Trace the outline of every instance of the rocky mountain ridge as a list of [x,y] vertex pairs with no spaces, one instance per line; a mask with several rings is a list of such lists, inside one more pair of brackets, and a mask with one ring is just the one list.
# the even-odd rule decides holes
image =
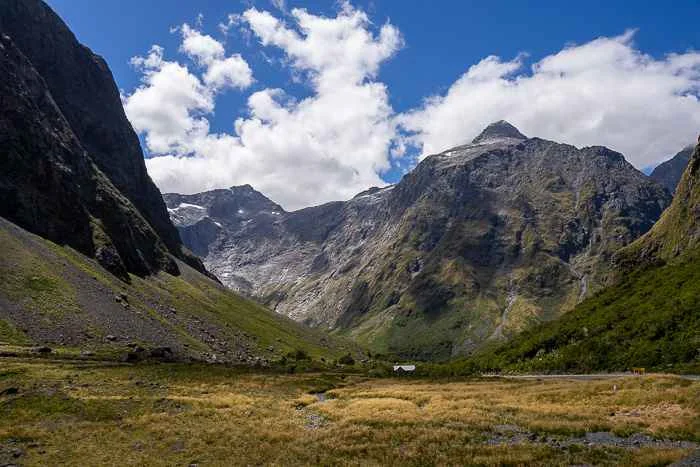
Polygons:
[[530,328],[504,345],[486,350],[470,361],[464,361],[457,371],[484,371],[569,372],[620,371],[638,367],[664,372],[673,371],[697,374],[700,366],[700,262],[700,144],[692,150],[672,202],[655,225],[644,235],[615,254],[611,271],[613,276],[610,285],[558,319]]
[[676,187],[673,201],[650,231],[629,246],[618,253],[617,260],[628,270],[644,264],[655,263],[667,263],[686,256],[700,247],[700,144],[691,149],[688,162]]
[[70,245],[85,254],[96,258],[113,273],[128,281],[128,273],[144,275],[164,270],[177,275],[179,269],[171,255],[185,261],[200,271],[206,272],[200,261],[184,249],[176,231],[170,221],[159,191],[148,176],[138,139],[124,113],[116,85],[104,60],[79,43],[61,19],[41,0],[6,0],[0,3],[0,66],[3,76],[0,92],[0,215],[35,233],[58,243]]
[[668,160],[661,163],[651,172],[650,177],[665,187],[670,193],[674,193],[679,182],[688,164],[694,149],[694,145],[689,145],[674,156]]
[[208,275],[200,260],[185,248],[169,218],[162,196],[147,174],[139,142],[124,113],[118,91],[105,62],[79,43],[61,19],[40,0],[1,0],[0,9],[0,253],[0,355],[9,356],[41,353],[71,358],[189,360],[264,365],[284,361],[289,354],[334,359],[356,348],[340,344],[320,331],[311,330],[231,292]]
[[[445,358],[469,353],[489,340],[502,339],[537,321],[556,318],[605,283],[612,254],[648,230],[671,199],[664,189],[632,167],[622,155],[603,147],[580,148],[525,136],[503,120],[487,127],[473,142],[427,157],[397,185],[367,190],[351,200],[287,212],[248,186],[191,195],[164,195],[173,220],[187,245],[200,253],[207,266],[226,284],[297,320],[350,335],[373,350],[414,358]],[[242,190],[262,208],[246,210],[238,199]],[[188,209],[196,209],[197,216],[185,214]]]

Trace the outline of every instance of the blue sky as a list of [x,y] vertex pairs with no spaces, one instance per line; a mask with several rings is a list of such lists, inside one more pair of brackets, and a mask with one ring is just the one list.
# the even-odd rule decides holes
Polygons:
[[[378,74],[366,79],[385,85],[392,116],[421,109],[424,99],[433,96],[447,97],[451,88],[469,68],[490,55],[499,56],[504,63],[520,57],[521,74],[530,75],[529,66],[573,44],[582,45],[601,37],[614,38],[633,28],[638,30],[626,45],[637,54],[644,54],[662,62],[669,53],[690,53],[700,47],[700,30],[696,27],[700,9],[697,1],[651,2],[571,2],[529,2],[507,1],[473,2],[415,2],[374,0],[353,2],[354,9],[366,13],[372,25],[365,26],[375,35],[388,20],[400,33],[404,44],[380,63]],[[290,52],[280,47],[261,46],[259,36],[234,33],[224,37],[217,27],[231,13],[239,14],[252,7],[268,12],[294,30],[294,19],[288,14],[293,8],[302,7],[317,16],[336,17],[339,7],[335,2],[300,2],[288,0],[284,12],[268,1],[140,1],[96,2],[89,0],[47,0],[68,24],[80,41],[105,57],[120,88],[128,96],[140,85],[143,75],[128,62],[136,55],[145,56],[153,44],[163,46],[165,59],[185,64],[190,70],[195,67],[178,51],[183,38],[171,28],[187,23],[224,44],[227,54],[240,54],[252,71],[255,82],[244,89],[230,89],[216,93],[215,106],[205,113],[211,132],[233,133],[232,124],[237,117],[249,115],[248,99],[254,92],[281,87],[289,97],[300,99],[314,96],[316,89],[281,60]],[[446,148],[459,140],[462,131],[467,142],[477,128],[470,123],[442,136],[427,123],[412,121],[404,133],[434,134],[408,143],[408,157],[386,157],[389,168],[377,169],[382,180],[393,182],[426,151]],[[534,122],[515,111],[512,117],[523,130],[539,131],[538,136],[570,138],[572,143],[593,144],[595,134],[559,127],[551,119]],[[637,148],[615,147],[616,137],[601,133],[600,144],[608,144],[621,151],[641,169],[673,154],[670,148],[683,145],[681,141],[690,137],[690,130],[685,130],[655,150],[659,154],[639,156],[627,154]],[[288,205],[296,207],[344,195],[331,191],[315,200],[312,195],[289,201]],[[452,107],[445,102],[444,108],[434,109],[424,115],[425,119],[448,118]],[[697,77],[690,73],[682,93],[697,95]],[[611,122],[608,127],[621,124],[610,113],[597,119]],[[694,106],[687,113],[700,121],[700,116]],[[350,185],[350,190],[359,188],[363,181]],[[140,132],[142,136],[149,134],[147,124]],[[482,110],[476,105],[470,113]],[[497,99],[502,109],[508,106]],[[486,114],[501,115],[495,111]]]
[[[567,42],[582,43],[600,36],[615,36],[631,28],[640,29],[636,41],[640,50],[656,56],[700,47],[700,29],[696,26],[700,8],[697,1],[636,1],[632,7],[629,1],[568,2],[554,1],[525,2],[519,1],[448,2],[390,1],[375,0],[353,2],[368,12],[377,24],[389,20],[400,28],[406,39],[406,47],[381,69],[381,78],[391,89],[390,97],[396,110],[401,111],[415,106],[424,97],[446,88],[473,63],[488,55],[511,57],[525,51],[535,58],[557,51]],[[171,27],[187,22],[193,23],[199,13],[204,14],[204,29],[213,31],[228,13],[243,11],[248,3],[272,10],[271,2],[216,1],[196,2],[190,0],[154,1],[129,0],[97,2],[90,0],[48,0],[49,4],[61,15],[81,41],[107,60],[120,88],[131,89],[137,84],[139,77],[128,64],[132,56],[145,53],[152,44],[157,43],[175,52],[179,38],[169,33]],[[241,51],[253,63],[260,81],[283,84],[288,77],[255,56],[259,48],[239,40],[226,45]],[[288,7],[302,7],[318,13],[333,15],[336,3],[328,1],[288,1]],[[230,93],[232,110],[245,96]],[[229,118],[221,114],[216,126],[228,125]]]

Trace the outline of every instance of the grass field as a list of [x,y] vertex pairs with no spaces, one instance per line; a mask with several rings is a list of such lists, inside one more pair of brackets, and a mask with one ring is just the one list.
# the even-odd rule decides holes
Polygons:
[[376,379],[350,374],[277,374],[218,366],[173,364],[137,365],[92,362],[46,361],[7,358],[0,360],[0,465],[168,465],[353,464],[357,465],[534,464],[585,464],[664,465],[689,455],[700,441],[700,383],[669,376],[656,376],[586,381],[557,380],[527,381],[475,379],[467,380]]

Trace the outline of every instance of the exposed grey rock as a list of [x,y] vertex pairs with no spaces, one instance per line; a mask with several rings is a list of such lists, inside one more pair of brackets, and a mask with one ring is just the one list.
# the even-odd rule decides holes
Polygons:
[[504,120],[500,120],[489,125],[472,141],[472,144],[484,144],[501,140],[524,140],[528,138],[520,132],[520,131],[508,122]]
[[689,145],[670,159],[660,164],[654,169],[650,175],[650,177],[666,188],[670,193],[674,193],[679,182],[687,166],[695,146]]
[[672,464],[671,463],[671,467],[687,467],[696,466],[700,465],[700,449],[695,449],[690,455]]
[[[379,352],[390,352],[413,358],[442,358],[469,353],[488,340],[506,338],[532,322],[557,317],[604,284],[612,253],[649,230],[671,198],[663,188],[630,165],[620,154],[603,147],[578,148],[537,138],[527,138],[505,121],[491,125],[473,142],[426,158],[397,185],[370,189],[349,200],[288,212],[248,186],[191,195],[165,195],[170,212],[187,245],[202,252],[205,264],[229,287],[259,299],[281,313],[310,324],[345,331]],[[185,214],[187,205],[198,205],[196,213]]]
[[176,274],[180,271],[170,255],[176,256],[203,272],[202,263],[183,248],[177,232],[171,223],[159,192],[147,173],[139,141],[124,113],[117,87],[104,60],[79,43],[64,22],[41,0],[3,0],[0,4],[0,114],[0,215],[28,230],[60,244],[66,244],[97,260],[112,273],[128,281],[127,272],[144,275],[163,270]]

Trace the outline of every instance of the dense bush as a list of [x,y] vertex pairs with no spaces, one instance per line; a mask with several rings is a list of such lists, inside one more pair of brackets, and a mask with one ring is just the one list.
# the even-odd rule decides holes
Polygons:
[[293,359],[297,361],[308,360],[312,359],[311,358],[307,353],[306,351],[299,349],[291,353],[290,351],[287,355],[288,359]]
[[346,365],[354,365],[355,361],[353,357],[349,353],[344,355],[337,361],[341,364]]

